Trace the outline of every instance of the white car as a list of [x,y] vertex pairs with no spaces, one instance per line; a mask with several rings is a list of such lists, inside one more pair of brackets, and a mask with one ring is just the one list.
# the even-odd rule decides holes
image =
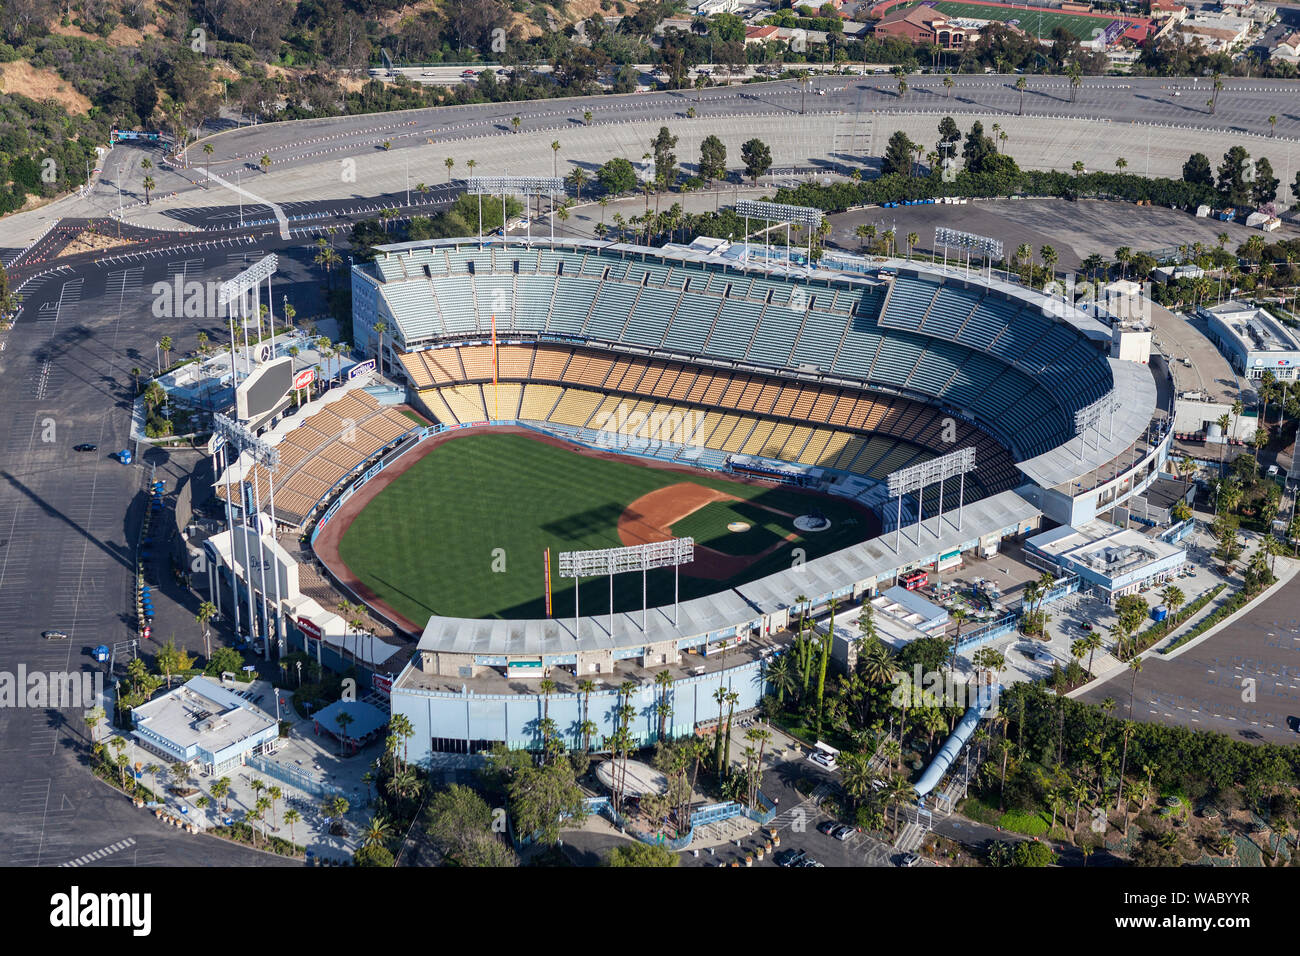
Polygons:
[[832,755],[821,750],[817,750],[810,754],[808,759],[813,762],[826,769],[833,771],[838,767]]

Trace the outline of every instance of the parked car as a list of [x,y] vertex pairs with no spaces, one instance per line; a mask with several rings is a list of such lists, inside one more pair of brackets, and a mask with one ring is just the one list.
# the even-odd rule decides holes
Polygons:
[[802,868],[807,867],[824,867],[824,864],[811,858],[806,858],[797,865]]
[[96,451],[98,447],[97,444],[91,443],[81,443],[74,446],[74,451],[79,452],[92,452]]
[[898,865],[902,867],[913,867],[919,865],[922,859],[916,853],[906,853],[901,859]]
[[65,640],[70,636],[65,632],[57,630],[47,630],[42,633],[43,638],[47,640]]
[[817,831],[828,836],[833,834],[841,825],[832,820],[828,820],[821,823],[817,826]]
[[842,824],[834,828],[831,834],[834,838],[841,842],[845,841],[855,832],[853,827]]
[[800,866],[807,857],[807,851],[800,849],[796,850],[792,849],[783,852],[776,857],[775,860],[779,866],[788,868]]
[[822,750],[816,750],[809,755],[809,760],[828,770],[835,770],[837,765],[832,755]]

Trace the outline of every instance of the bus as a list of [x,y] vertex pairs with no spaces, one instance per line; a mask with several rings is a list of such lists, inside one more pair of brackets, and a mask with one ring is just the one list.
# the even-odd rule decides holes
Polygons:
[[908,590],[915,590],[924,586],[928,583],[928,573],[924,570],[918,569],[908,573],[902,577],[902,584]]

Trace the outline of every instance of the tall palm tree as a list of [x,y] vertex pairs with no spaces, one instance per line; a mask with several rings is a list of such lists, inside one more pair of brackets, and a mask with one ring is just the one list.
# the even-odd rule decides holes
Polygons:
[[670,672],[666,668],[655,674],[654,683],[659,690],[660,699],[656,708],[659,718],[659,740],[667,740],[667,719],[673,713],[669,699],[669,693],[674,681]]
[[1015,83],[1015,87],[1020,94],[1019,107],[1018,115],[1023,115],[1024,100],[1024,96],[1027,86],[1026,78],[1023,75],[1018,77]]
[[314,258],[314,263],[323,266],[327,275],[327,292],[331,286],[332,268],[340,263],[341,259],[337,252],[329,244],[322,244],[318,250]]
[[1140,656],[1135,655],[1129,664],[1129,668],[1131,675],[1131,688],[1129,714],[1129,720],[1133,720],[1133,714],[1135,698],[1136,680],[1138,675],[1142,670],[1142,662]]
[[295,843],[294,830],[294,824],[301,819],[301,815],[298,810],[291,808],[285,812],[283,819],[285,823],[290,827],[291,843]]
[[1216,422],[1219,426],[1223,435],[1224,440],[1221,446],[1221,465],[1220,474],[1223,474],[1225,463],[1225,456],[1229,432],[1228,431],[1230,422],[1227,413],[1220,415]]
[[211,659],[209,622],[218,612],[213,602],[205,601],[200,604],[195,618],[201,627],[205,648],[205,657]]
[[962,607],[957,607],[950,611],[949,615],[956,623],[956,630],[953,642],[949,665],[950,675],[955,673],[955,665],[958,653],[962,623],[968,615],[968,611]]

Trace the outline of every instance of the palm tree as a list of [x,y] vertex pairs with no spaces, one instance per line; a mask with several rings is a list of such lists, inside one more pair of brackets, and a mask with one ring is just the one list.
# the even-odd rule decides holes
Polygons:
[[914,247],[919,241],[919,234],[913,231],[908,233],[905,240],[907,249],[907,258],[909,261]]
[[327,291],[330,287],[331,271],[334,266],[340,263],[341,259],[337,252],[322,239],[321,244],[314,258],[314,263],[324,267],[327,275]]
[[267,793],[270,800],[270,806],[272,813],[272,829],[279,829],[275,822],[276,818],[276,805],[278,801],[282,796],[282,791],[280,787],[273,785],[267,789]]
[[593,117],[593,113],[589,110],[583,112],[582,117],[584,125],[589,126],[591,125]]
[[942,83],[945,89],[945,99],[949,98],[951,91],[955,84],[951,72],[945,73]]
[[1142,670],[1142,662],[1140,656],[1135,655],[1129,664],[1129,669],[1131,673],[1131,689],[1129,715],[1129,720],[1132,720],[1134,707],[1136,680],[1138,675]]
[[451,172],[455,164],[454,158],[450,157],[446,157],[444,160],[444,165],[447,170],[448,182],[451,182]]
[[655,674],[654,683],[659,690],[660,700],[656,708],[659,718],[659,740],[667,740],[667,719],[673,713],[668,697],[670,689],[674,681],[670,671],[664,669]]
[[284,815],[284,821],[290,828],[291,839],[290,842],[294,843],[294,824],[301,819],[300,812],[293,808],[289,808]]
[[1225,455],[1229,433],[1228,430],[1230,422],[1227,413],[1220,415],[1216,422],[1220,427],[1224,440],[1221,446],[1221,465],[1220,474],[1222,474],[1225,466]]
[[510,121],[512,128],[515,133],[519,133],[522,121],[519,116],[513,116]]
[[373,324],[373,329],[378,337],[378,345],[376,354],[379,364],[379,370],[381,377],[384,373],[383,360],[383,340],[387,325],[383,320],[378,320]]
[[886,785],[885,792],[886,800],[894,809],[894,829],[897,834],[899,827],[899,821],[898,808],[915,794],[915,789],[903,774],[894,774]]
[[353,718],[347,712],[340,712],[335,719],[339,732],[339,737],[342,749],[346,751],[347,744],[348,740],[346,731],[348,726],[353,722]]
[[1275,115],[1270,115],[1267,119],[1271,129],[1270,137],[1274,138],[1276,134],[1276,126],[1279,118]]
[[1027,86],[1026,78],[1022,75],[1016,79],[1015,87],[1020,94],[1019,109],[1019,115],[1023,115],[1024,96]]
[[381,814],[376,814],[368,820],[362,832],[363,838],[363,846],[369,846],[383,843],[392,832],[391,823]]
[[1115,161],[1115,165],[1117,170],[1121,172],[1126,168],[1128,164],[1126,159],[1123,157],[1118,157]]
[[200,624],[205,647],[205,657],[211,659],[209,622],[217,613],[217,607],[210,601],[205,601],[200,604],[195,620]]
[[950,674],[955,674],[955,664],[959,651],[960,635],[963,621],[968,615],[968,611],[962,607],[956,607],[951,611],[949,616],[956,622],[956,628],[949,665]]
[[551,142],[551,148],[553,152],[553,174],[552,178],[558,178],[557,168],[558,154],[561,147],[560,141],[556,140]]
[[146,205],[151,205],[150,195],[151,191],[156,187],[156,183],[151,176],[146,176],[144,179],[142,184],[146,195]]
[[575,166],[568,176],[569,182],[575,187],[575,198],[581,202],[581,191],[586,181],[587,177],[586,173],[581,167]]
[[259,164],[264,174],[268,173],[272,163],[272,161],[269,155],[264,154],[259,161]]
[[1072,62],[1067,71],[1071,88],[1071,102],[1075,102],[1077,91],[1082,86],[1082,69],[1077,62]]
[[207,189],[209,185],[210,165],[210,158],[214,151],[213,145],[209,142],[204,142],[202,149],[205,156],[205,179],[204,188]]
[[1088,671],[1091,676],[1093,673],[1093,659],[1096,650],[1103,646],[1103,642],[1099,632],[1095,628],[1086,634],[1082,640],[1085,644],[1088,650],[1089,656]]

